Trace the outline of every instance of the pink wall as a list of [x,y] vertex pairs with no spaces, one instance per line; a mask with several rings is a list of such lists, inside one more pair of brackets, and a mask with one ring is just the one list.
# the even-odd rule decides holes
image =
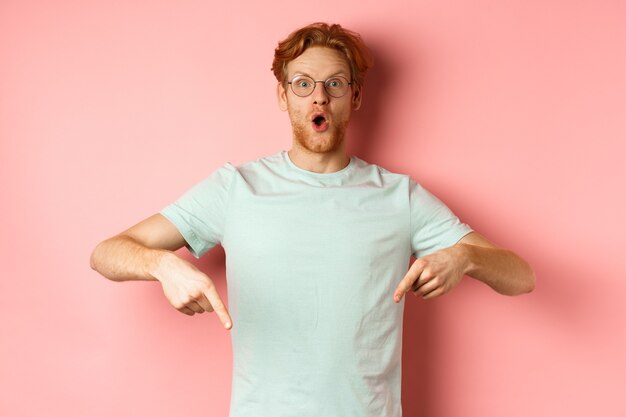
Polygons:
[[[409,296],[406,311],[403,397],[406,416],[438,417],[626,415],[626,331],[626,288],[624,160],[626,151],[626,6],[620,1],[411,1],[321,1],[299,5],[274,0],[240,5],[235,2],[108,2],[3,0],[0,4],[0,175],[2,192],[0,310],[0,416],[227,416],[230,391],[230,337],[214,315],[186,316],[171,308],[157,283],[111,283],[89,269],[88,256],[97,242],[154,213],[227,160],[237,164],[290,147],[289,119],[276,107],[270,62],[276,43],[295,27],[318,20],[336,21],[363,34],[379,59],[351,130],[350,151],[364,159],[413,176],[450,205],[466,221],[489,238],[518,252],[534,266],[539,280],[534,293],[516,298],[501,297],[469,278],[444,298],[426,302]],[[197,263],[225,290],[224,252],[217,248]]]

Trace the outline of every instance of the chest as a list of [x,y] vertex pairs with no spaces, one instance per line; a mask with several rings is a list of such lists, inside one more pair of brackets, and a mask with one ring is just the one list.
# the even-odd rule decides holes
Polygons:
[[223,243],[226,251],[235,256],[243,254],[250,259],[277,256],[289,256],[291,260],[315,261],[329,260],[343,257],[372,259],[378,253],[394,250],[400,250],[409,243],[409,200],[398,190],[357,188],[332,189],[311,187],[283,192],[254,192],[244,189],[234,189],[231,198]]

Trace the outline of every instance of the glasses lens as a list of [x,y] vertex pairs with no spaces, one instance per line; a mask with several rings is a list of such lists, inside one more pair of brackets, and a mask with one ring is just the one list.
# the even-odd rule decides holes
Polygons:
[[337,76],[326,80],[325,85],[326,90],[330,96],[337,98],[341,97],[347,93],[349,86],[348,82],[344,77]]
[[310,95],[313,91],[315,87],[315,82],[311,78],[304,76],[298,76],[291,80],[291,87],[293,92],[297,95],[303,97]]

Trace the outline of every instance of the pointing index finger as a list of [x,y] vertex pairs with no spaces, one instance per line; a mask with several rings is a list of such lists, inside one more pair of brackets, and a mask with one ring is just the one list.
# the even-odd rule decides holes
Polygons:
[[229,330],[232,328],[232,320],[226,307],[222,301],[214,286],[212,286],[204,292],[205,295],[211,304],[214,311],[218,316],[224,327]]
[[416,260],[398,285],[394,293],[394,300],[397,304],[401,300],[405,293],[409,291],[414,283],[419,277],[423,270],[422,262],[419,262]]

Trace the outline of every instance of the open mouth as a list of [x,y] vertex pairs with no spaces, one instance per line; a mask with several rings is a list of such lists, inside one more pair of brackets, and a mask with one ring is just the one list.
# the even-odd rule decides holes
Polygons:
[[317,126],[319,127],[320,126],[326,122],[326,118],[322,115],[318,115],[313,119],[313,123]]
[[318,114],[314,114],[311,120],[312,124],[314,130],[318,132],[323,132],[327,130],[329,126],[329,121],[324,113],[316,113]]

